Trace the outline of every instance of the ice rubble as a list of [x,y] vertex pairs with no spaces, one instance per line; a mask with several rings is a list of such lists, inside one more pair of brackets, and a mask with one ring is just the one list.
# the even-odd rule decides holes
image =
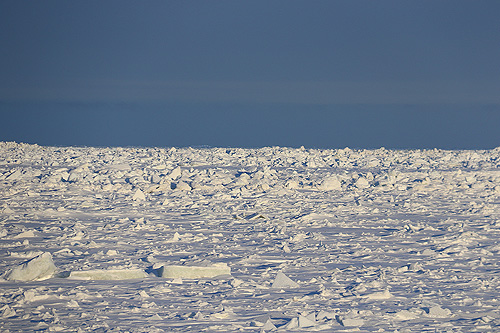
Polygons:
[[[237,331],[352,331],[417,331],[432,328],[439,331],[499,331],[500,319],[498,298],[493,296],[500,285],[496,274],[500,247],[497,243],[500,227],[500,149],[486,151],[307,149],[273,147],[245,149],[41,147],[34,145],[0,143],[0,182],[3,189],[0,205],[0,265],[5,272],[1,281],[0,331],[30,329],[34,322],[39,329],[67,331],[106,331],[112,327],[116,332],[170,330]],[[205,259],[209,262],[224,262],[228,265],[199,264]],[[57,274],[48,250],[63,274]],[[31,259],[17,267],[20,258]]]

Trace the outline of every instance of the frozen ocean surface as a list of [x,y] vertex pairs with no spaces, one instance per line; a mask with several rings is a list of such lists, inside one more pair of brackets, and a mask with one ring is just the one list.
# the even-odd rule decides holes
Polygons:
[[354,150],[348,149],[325,150],[273,147],[257,149],[219,148],[107,148],[52,147],[4,142],[0,146],[0,332],[38,331],[85,332],[292,332],[309,331],[342,332],[500,332],[500,149],[475,151],[415,150]]

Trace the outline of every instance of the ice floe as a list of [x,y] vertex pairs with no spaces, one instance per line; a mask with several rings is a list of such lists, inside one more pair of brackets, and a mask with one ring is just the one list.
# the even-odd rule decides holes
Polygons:
[[173,278],[190,279],[211,278],[223,275],[230,275],[231,269],[227,264],[223,263],[217,263],[212,265],[202,266],[172,265],[168,265],[162,266],[157,269],[158,276],[165,278]]
[[144,270],[138,269],[103,269],[101,270],[73,271],[67,276],[68,279],[85,280],[118,280],[139,279],[144,278],[149,276]]
[[7,272],[5,276],[6,280],[22,281],[43,280],[47,279],[52,277],[56,270],[56,267],[53,261],[52,256],[49,252],[45,252],[23,263]]

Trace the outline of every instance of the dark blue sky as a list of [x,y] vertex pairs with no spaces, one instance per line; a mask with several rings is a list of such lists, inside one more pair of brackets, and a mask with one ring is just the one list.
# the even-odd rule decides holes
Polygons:
[[500,1],[496,0],[334,1],[255,0],[249,1],[19,1],[3,0],[0,5],[0,141],[13,140],[47,145],[180,146],[200,145],[254,147],[277,145],[327,148],[348,147],[363,148],[424,148],[479,149],[500,146]]

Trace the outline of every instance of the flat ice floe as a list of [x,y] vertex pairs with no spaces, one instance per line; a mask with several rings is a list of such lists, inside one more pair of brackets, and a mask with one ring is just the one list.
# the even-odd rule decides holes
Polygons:
[[216,264],[205,266],[194,266],[172,265],[161,266],[161,267],[157,269],[158,275],[159,277],[168,278],[173,278],[190,279],[211,278],[223,275],[230,275],[230,267],[226,266],[228,265],[223,263],[221,264]]
[[50,147],[4,142],[0,147],[0,332],[41,331],[82,332],[241,332],[281,331],[368,332],[500,332],[500,243],[500,149],[467,151],[424,150],[362,150],[342,149],[326,150],[273,147],[257,149],[132,148]]
[[144,270],[138,269],[102,269],[100,270],[74,271],[69,273],[67,277],[68,279],[89,280],[119,280],[136,279],[145,278],[149,276]]

